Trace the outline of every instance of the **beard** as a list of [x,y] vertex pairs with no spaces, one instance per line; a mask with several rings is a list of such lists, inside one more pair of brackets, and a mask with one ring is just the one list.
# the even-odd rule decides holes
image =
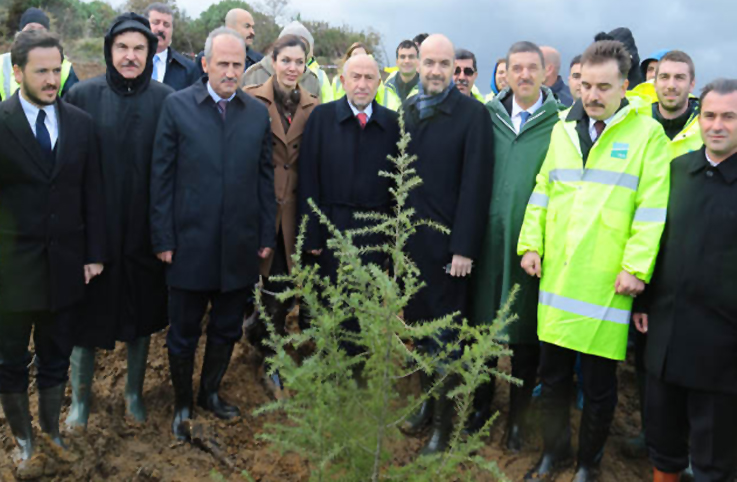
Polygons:
[[[47,106],[52,105],[56,102],[56,97],[58,94],[58,86],[56,86],[56,93],[53,100],[49,101],[45,100],[40,97],[41,93],[30,86],[24,80],[22,83],[22,88],[25,95],[29,101],[36,105],[41,106]],[[48,87],[48,84],[44,86],[44,87]]]

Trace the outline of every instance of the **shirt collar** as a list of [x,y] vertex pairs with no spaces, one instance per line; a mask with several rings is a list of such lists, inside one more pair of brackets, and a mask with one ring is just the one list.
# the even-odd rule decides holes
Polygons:
[[159,59],[161,63],[165,65],[167,61],[168,57],[169,50],[168,48],[166,49],[160,53],[156,53],[155,56]]
[[705,151],[705,156],[707,161],[712,167],[716,167],[718,164],[711,160],[711,159],[708,154],[708,151]]
[[518,104],[516,100],[516,96],[513,96],[512,109],[512,113],[511,117],[519,116],[521,112],[527,112],[532,115],[542,106],[543,102],[543,95],[542,91],[541,91],[537,101],[530,108],[526,109],[522,109]]
[[348,103],[352,111],[354,116],[357,116],[361,112],[367,115],[367,119],[370,119],[372,115],[373,111],[372,103],[367,106],[362,112],[349,101]]
[[[33,119],[34,123],[41,109],[33,104],[26,100],[20,91],[18,96],[23,110],[28,119]],[[56,113],[54,105],[43,106],[43,109],[46,113],[47,117],[54,119],[56,118]]]
[[[590,118],[589,119],[589,128],[590,130],[594,129],[594,125],[597,121],[596,119]],[[603,121],[607,127],[609,124],[616,115],[618,111],[609,118]]]
[[223,100],[232,101],[236,94],[236,93],[232,94],[228,99],[223,99],[214,91],[208,79],[206,86],[207,84],[207,89],[209,94],[216,104],[221,100]]

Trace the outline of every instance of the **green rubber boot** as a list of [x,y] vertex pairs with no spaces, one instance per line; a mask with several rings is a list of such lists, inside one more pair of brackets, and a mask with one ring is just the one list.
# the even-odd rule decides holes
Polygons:
[[79,427],[87,428],[90,409],[91,393],[94,372],[95,354],[94,349],[79,347],[75,347],[70,358],[71,371],[70,378],[72,390],[72,402],[69,413],[64,423],[70,428]]
[[34,450],[33,432],[31,422],[31,417],[29,407],[29,397],[27,392],[17,393],[0,394],[0,403],[2,406],[4,414],[20,453],[20,457],[21,461],[27,461],[33,456]]
[[150,336],[146,336],[137,339],[133,342],[127,344],[128,366],[127,380],[125,390],[126,411],[127,415],[131,416],[136,422],[146,422],[147,414],[143,398],[143,388],[144,382],[150,343]]

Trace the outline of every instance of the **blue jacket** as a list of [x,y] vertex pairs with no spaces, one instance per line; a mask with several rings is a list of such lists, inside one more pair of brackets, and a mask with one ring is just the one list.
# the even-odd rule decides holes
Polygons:
[[162,83],[172,87],[176,92],[190,86],[200,77],[193,61],[183,55],[170,47],[168,51],[166,72]]

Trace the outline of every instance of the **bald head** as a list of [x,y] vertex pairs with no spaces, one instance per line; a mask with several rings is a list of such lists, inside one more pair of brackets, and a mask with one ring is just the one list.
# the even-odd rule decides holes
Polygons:
[[254,18],[248,11],[239,8],[229,10],[225,18],[225,26],[238,32],[244,39],[248,47],[252,46],[255,36]]
[[344,88],[349,102],[359,110],[364,110],[375,98],[381,79],[378,64],[373,58],[365,54],[359,54],[349,58],[344,65],[341,79],[341,83]]
[[544,85],[550,87],[555,84],[560,71],[561,61],[560,53],[554,48],[549,46],[543,46],[539,48],[542,51],[545,63],[545,73],[546,75]]
[[455,50],[453,44],[446,36],[439,34],[434,34],[428,37],[423,42],[420,48],[420,78],[424,92],[429,95],[436,95],[441,93],[449,86],[451,81],[455,58]]

